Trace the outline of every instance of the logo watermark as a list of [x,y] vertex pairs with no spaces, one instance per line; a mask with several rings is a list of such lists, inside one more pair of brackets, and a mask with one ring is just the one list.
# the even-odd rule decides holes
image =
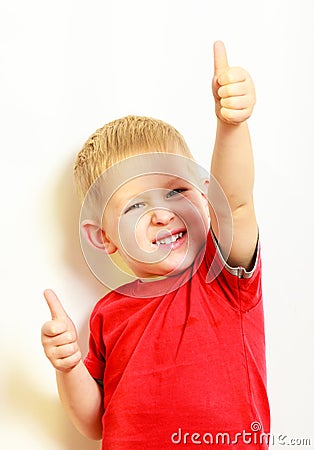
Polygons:
[[253,421],[250,426],[250,431],[244,430],[235,433],[223,432],[224,431],[213,433],[209,432],[201,433],[193,431],[194,432],[187,432],[180,428],[171,435],[171,443],[177,445],[213,445],[224,445],[229,446],[241,443],[247,445],[261,445],[300,446],[312,446],[312,439],[307,437],[291,437],[285,434],[280,434],[276,435],[271,433],[266,433],[262,431],[262,425],[257,421]]
[[[80,215],[80,238],[82,251],[89,268],[98,280],[111,290],[125,292],[125,285],[140,278],[156,282],[156,276],[168,278],[170,283],[158,283],[158,295],[169,293],[186,283],[198,269],[203,259],[209,228],[209,205],[214,212],[224,210],[222,225],[219,221],[216,213],[219,239],[221,245],[224,249],[226,261],[231,250],[233,235],[233,223],[231,208],[220,184],[205,169],[189,158],[177,154],[156,152],[131,156],[111,166],[102,173],[90,187],[83,202]],[[224,268],[218,249],[212,259],[206,278],[207,283],[212,282]],[[152,293],[145,289],[127,293],[132,296],[151,297]]]

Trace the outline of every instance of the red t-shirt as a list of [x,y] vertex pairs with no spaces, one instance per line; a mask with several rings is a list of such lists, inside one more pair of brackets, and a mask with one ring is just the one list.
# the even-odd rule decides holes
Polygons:
[[90,347],[85,363],[93,378],[103,381],[104,391],[103,439],[102,450],[159,450],[180,448],[193,449],[197,446],[231,449],[266,449],[267,436],[262,437],[260,433],[269,433],[269,409],[266,390],[265,347],[261,281],[261,264],[258,250],[254,270],[250,274],[241,269],[230,269],[223,261],[213,237],[209,232],[205,254],[200,255],[189,275],[183,274],[153,282],[142,282],[138,280],[125,286],[117,292],[113,291],[98,302],[91,316],[90,325]]

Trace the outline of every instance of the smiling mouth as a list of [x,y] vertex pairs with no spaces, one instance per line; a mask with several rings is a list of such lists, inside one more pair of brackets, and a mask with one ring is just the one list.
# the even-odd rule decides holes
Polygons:
[[157,239],[152,243],[158,246],[163,245],[169,245],[174,243],[180,239],[182,238],[185,233],[184,231],[168,236],[161,239]]

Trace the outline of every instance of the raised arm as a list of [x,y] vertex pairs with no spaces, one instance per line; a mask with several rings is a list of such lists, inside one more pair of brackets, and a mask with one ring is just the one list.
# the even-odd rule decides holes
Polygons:
[[51,313],[51,320],[45,323],[42,328],[42,342],[46,355],[56,370],[57,383],[60,397],[63,406],[74,424],[81,433],[90,438],[97,440],[102,438],[102,426],[101,422],[103,410],[103,397],[101,389],[97,383],[91,376],[82,361],[77,339],[77,333],[73,323],[65,311],[60,301],[52,290],[45,290],[44,295]]
[[[215,205],[215,211],[210,206],[211,225],[220,245],[223,254],[231,266],[242,266],[248,270],[252,268],[252,263],[257,241],[258,231],[254,209],[253,196],[254,172],[254,165],[250,135],[246,121],[252,113],[255,102],[255,91],[253,82],[249,74],[243,69],[239,67],[229,67],[225,48],[223,43],[219,41],[214,44],[214,74],[212,86],[215,103],[217,122],[216,138],[211,165],[211,174],[221,187],[228,201],[233,223],[231,249],[221,237],[225,234],[224,227],[230,227],[230,215],[224,206]],[[209,188],[209,199],[211,196],[211,182]]]

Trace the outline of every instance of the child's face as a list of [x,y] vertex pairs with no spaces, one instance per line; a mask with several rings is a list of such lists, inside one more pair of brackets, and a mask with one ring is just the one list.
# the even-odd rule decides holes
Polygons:
[[108,203],[104,212],[102,224],[106,237],[112,244],[112,253],[118,249],[121,256],[137,276],[142,278],[171,275],[181,272],[190,266],[205,243],[209,225],[208,203],[205,195],[187,181],[177,177],[161,174],[150,174],[138,177],[127,182],[115,192]]

